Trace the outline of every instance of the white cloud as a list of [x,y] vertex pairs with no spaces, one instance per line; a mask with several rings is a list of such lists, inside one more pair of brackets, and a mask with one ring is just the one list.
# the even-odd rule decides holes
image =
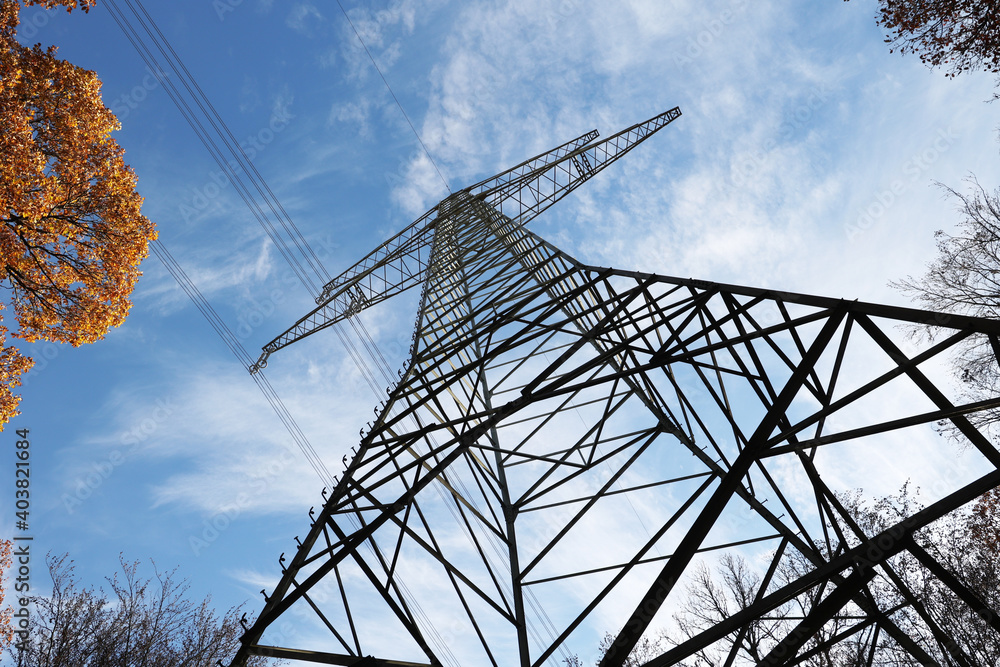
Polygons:
[[303,2],[294,6],[289,13],[286,19],[286,25],[298,32],[308,35],[312,34],[316,24],[324,20],[324,18],[317,8],[311,2]]
[[329,123],[346,123],[356,126],[358,136],[362,139],[372,139],[372,129],[369,121],[372,105],[371,99],[364,97],[354,101],[334,104],[330,111]]
[[418,15],[426,17],[444,3],[438,0],[420,3],[409,0],[393,0],[386,7],[373,11],[365,7],[355,7],[350,9],[340,31],[341,57],[347,66],[346,74],[349,78],[358,80],[377,79],[372,67],[371,58],[373,58],[384,75],[389,73],[403,54],[405,40],[409,40],[415,28]]
[[[195,252],[185,251],[181,256],[176,248],[167,247],[184,272],[206,298],[219,299],[222,294],[231,299],[234,291],[241,295],[243,300],[248,299],[255,288],[272,276],[277,270],[272,253],[272,245],[269,240],[261,238],[250,238],[246,247],[204,247]],[[147,260],[145,271],[147,277],[139,284],[133,298],[135,303],[144,303],[159,310],[164,316],[190,306],[190,299],[164,267],[158,258],[153,257]]]
[[[533,229],[584,262],[852,298],[902,300],[885,287],[885,280],[916,272],[933,250],[932,230],[950,225],[952,207],[927,185],[934,179],[953,185],[970,168],[987,183],[1000,181],[995,149],[981,129],[994,127],[982,79],[948,81],[905,60],[886,59],[874,28],[863,50],[850,38],[871,23],[870,7],[861,3],[793,10],[785,3],[632,1],[612,4],[564,2],[459,3],[395,1],[380,11],[352,8],[351,15],[451,185],[460,187],[596,127],[605,135],[678,104],[684,112],[679,120],[541,217]],[[132,378],[95,400],[105,405],[84,430],[92,436],[67,443],[61,477],[68,490],[138,427],[146,439],[117,470],[141,478],[139,490],[127,496],[162,516],[184,516],[181,538],[215,517],[288,518],[290,535],[307,526],[303,508],[316,504],[321,483],[289,438],[258,391],[214,340],[195,342],[197,325],[159,330],[168,315],[196,315],[169,276],[152,259],[135,298],[156,364],[148,387]],[[403,216],[382,215],[385,204],[370,205],[380,169],[369,152],[409,154],[393,175],[392,205],[412,216],[423,212],[445,193],[434,166],[409,138],[408,130],[340,13],[325,16],[310,2],[292,7],[286,23],[299,34],[316,36],[321,26],[340,37],[324,53],[329,81],[298,82],[296,137],[294,159],[275,167],[276,145],[260,158],[276,172],[285,206],[314,220],[314,235],[351,245],[379,241]],[[266,305],[277,280],[289,303],[271,303],[270,314],[252,327],[253,340],[298,318],[282,264],[235,198],[219,197],[183,229],[164,225],[165,240],[201,291],[237,326]],[[273,356],[270,378],[328,466],[336,469],[377,402],[328,331]],[[829,447],[820,454],[832,487],[886,488],[902,483],[904,471],[862,465],[897,461],[918,448],[926,455],[925,480],[952,461],[948,448],[923,431],[920,438],[887,440],[875,455],[863,448]],[[406,353],[415,308],[412,295],[389,302],[366,319],[375,338],[394,349],[392,366]],[[229,572],[252,591],[273,586],[274,576],[246,560]],[[808,499],[798,468],[776,466],[776,472],[803,504]],[[617,598],[599,610],[599,622],[613,630],[629,600]],[[310,207],[340,180],[349,180],[333,206]],[[161,424],[155,418],[158,399],[170,401],[170,420]],[[356,226],[330,224],[331,212],[365,220]],[[275,113],[289,106],[291,85],[273,100]],[[888,205],[879,200],[897,180],[905,187]],[[934,147],[951,122],[958,137]],[[911,160],[935,151],[912,176]],[[256,71],[245,102],[256,105]],[[639,501],[635,510],[645,519],[653,510]],[[224,219],[236,240],[213,226]],[[849,233],[867,211],[872,221]],[[305,122],[310,100],[318,121]]]
[[248,113],[253,111],[260,106],[261,102],[260,96],[258,90],[258,82],[252,77],[248,75],[244,77],[244,81],[241,93],[241,99],[239,108],[242,113]]

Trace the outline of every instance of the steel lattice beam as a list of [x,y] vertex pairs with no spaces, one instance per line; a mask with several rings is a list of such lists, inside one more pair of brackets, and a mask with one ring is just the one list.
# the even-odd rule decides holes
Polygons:
[[[760,657],[761,664],[798,665],[852,638],[864,641],[869,665],[886,641],[923,665],[944,654],[958,665],[970,662],[892,562],[907,552],[967,606],[988,610],[983,598],[918,546],[912,534],[1000,484],[1000,453],[967,416],[1000,407],[1000,398],[970,403],[934,384],[930,367],[973,335],[998,341],[1000,322],[852,301],[589,266],[571,258],[527,229],[526,222],[679,115],[675,109],[599,142],[592,132],[455,194],[328,285],[317,308],[265,348],[265,355],[413,285],[422,287],[414,343],[396,384],[252,627],[232,665],[258,654],[343,665],[450,664],[539,667],[581,650],[595,620],[610,609],[629,608],[602,665],[620,667],[705,553],[772,548],[767,572],[746,607],[649,662],[649,667],[669,666],[716,645],[734,666],[751,625],[793,601],[803,606],[801,616]],[[860,445],[877,451],[899,435],[921,434],[937,421],[950,420],[978,455],[984,473],[884,531],[866,534],[823,478],[845,448]],[[269,627],[285,614],[301,614],[330,632],[327,644],[306,652],[264,644]],[[936,340],[905,351],[893,340],[895,326],[939,321]],[[779,587],[774,578],[795,552],[809,569]],[[778,481],[794,473],[813,490],[811,498],[791,493]],[[886,394],[906,396],[904,404],[887,407]],[[875,583],[895,601],[885,609]]]
[[436,226],[440,223],[441,205],[452,211],[463,207],[447,206],[456,200],[465,201],[472,197],[485,201],[511,217],[520,225],[525,224],[681,115],[678,107],[622,131],[601,142],[593,143],[599,134],[595,130],[524,162],[517,166],[456,193],[426,213],[326,285],[316,300],[319,306],[265,346],[262,355],[250,372],[266,367],[267,358],[271,353],[423,282],[429,259],[428,255]]

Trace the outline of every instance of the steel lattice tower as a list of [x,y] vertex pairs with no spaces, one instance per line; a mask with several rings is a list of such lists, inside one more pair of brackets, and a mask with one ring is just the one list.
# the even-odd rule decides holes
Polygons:
[[[791,666],[852,635],[873,645],[890,640],[922,664],[935,664],[928,641],[945,647],[957,665],[970,664],[893,568],[893,557],[907,550],[973,609],[989,607],[916,544],[912,534],[1000,484],[1000,452],[967,419],[972,412],[1000,407],[1000,398],[970,405],[931,382],[927,369],[969,336],[985,335],[999,351],[1000,323],[903,308],[588,266],[555,248],[525,227],[540,212],[681,115],[676,108],[600,142],[595,131],[450,196],[325,287],[317,308],[265,347],[260,366],[272,352],[405,290],[420,286],[420,305],[409,360],[297,551],[253,626],[245,633],[235,666],[254,654],[337,665],[465,665],[505,667],[559,664],[574,652],[593,651],[590,623],[617,633],[602,665],[620,667],[658,613],[671,608],[702,553],[754,548],[770,553],[770,563],[751,599],[722,622],[647,663],[673,665],[709,646],[730,646],[728,666],[750,625],[793,599],[811,596],[812,605],[759,663]],[[893,438],[906,438],[943,419],[953,423],[983,461],[979,479],[950,479],[928,506],[871,535],[855,522],[823,478],[825,462],[860,447],[876,452]],[[295,649],[269,644],[267,630],[283,615],[314,618],[330,633],[326,645]],[[904,350],[893,341],[899,324],[939,323],[935,341]],[[779,587],[774,575],[793,549],[813,568]],[[900,625],[895,612],[907,606],[917,609],[929,632],[926,637]],[[887,609],[869,588],[876,577],[894,587],[898,607]],[[987,632],[1000,631],[998,616],[984,613]],[[839,634],[820,632],[834,622]]]

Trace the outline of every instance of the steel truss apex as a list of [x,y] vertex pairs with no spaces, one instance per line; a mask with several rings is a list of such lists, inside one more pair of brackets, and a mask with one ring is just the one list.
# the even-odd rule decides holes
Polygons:
[[526,225],[544,210],[591,178],[681,115],[680,109],[676,107],[623,130],[603,141],[594,143],[600,133],[594,130],[453,194],[412,222],[400,232],[373,250],[361,260],[325,285],[316,300],[317,307],[263,347],[259,359],[250,369],[251,374],[266,367],[268,358],[273,352],[356,314],[373,305],[418,285],[425,279],[433,233],[440,220],[442,203],[453,201],[468,201],[473,198],[495,208],[521,225]]

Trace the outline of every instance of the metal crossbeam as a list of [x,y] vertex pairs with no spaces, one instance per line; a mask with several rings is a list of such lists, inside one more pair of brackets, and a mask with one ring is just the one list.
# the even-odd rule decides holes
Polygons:
[[[970,336],[1000,337],[1000,322],[875,304],[583,265],[528,230],[526,222],[679,115],[674,109],[599,142],[589,133],[453,195],[329,285],[318,308],[269,344],[275,350],[412,286],[422,287],[413,347],[395,385],[267,601],[232,664],[241,667],[252,654],[345,665],[427,664],[542,667],[593,649],[595,624],[618,612],[620,625],[601,665],[619,667],[683,592],[695,566],[709,553],[769,552],[767,571],[744,607],[650,661],[646,667],[673,665],[712,647],[729,667],[740,663],[750,629],[793,603],[801,608],[755,659],[763,665],[802,665],[848,641],[864,645],[868,665],[889,645],[919,664],[970,663],[966,650],[953,641],[893,559],[908,554],[963,605],[988,610],[984,595],[947,570],[913,539],[912,534],[1000,484],[1000,453],[968,416],[1000,406],[1000,398],[972,402],[932,381],[932,367]],[[981,479],[951,487],[932,503],[882,531],[868,531],[854,519],[824,477],[847,448],[860,445],[876,453],[899,437],[922,436],[941,419],[954,423],[981,465]],[[265,644],[275,621],[292,612],[328,635],[327,643],[306,651]],[[934,340],[904,350],[894,341],[897,325],[939,322]],[[812,490],[809,496],[784,488],[790,474]],[[906,397],[889,412],[885,396]],[[996,620],[983,623],[983,632],[1000,632]],[[890,608],[878,596],[891,590]]]
[[455,194],[427,212],[327,284],[316,299],[318,306],[288,329],[263,347],[263,352],[251,372],[264,368],[271,353],[347,318],[371,306],[422,283],[425,277],[435,228],[441,223],[442,205],[451,216],[461,216],[474,199],[484,201],[509,215],[520,225],[526,224],[544,210],[681,115],[678,107],[624,130],[601,142],[592,143],[599,134],[594,130]]

